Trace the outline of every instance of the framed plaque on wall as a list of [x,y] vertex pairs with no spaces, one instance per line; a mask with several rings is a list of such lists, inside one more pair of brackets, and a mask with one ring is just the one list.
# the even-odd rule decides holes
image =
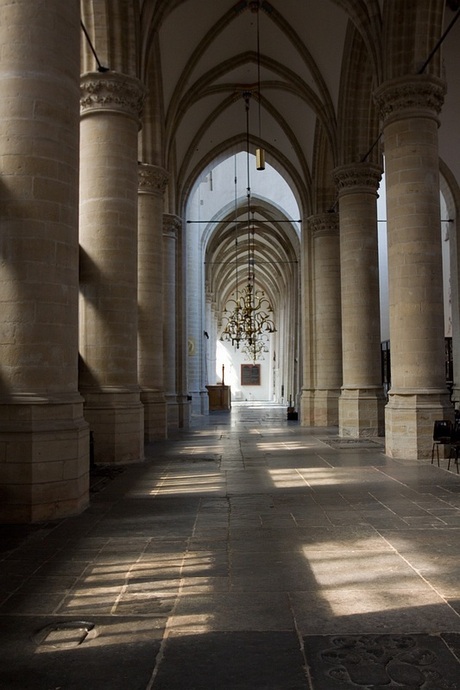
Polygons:
[[241,385],[261,385],[260,368],[261,364],[241,364]]

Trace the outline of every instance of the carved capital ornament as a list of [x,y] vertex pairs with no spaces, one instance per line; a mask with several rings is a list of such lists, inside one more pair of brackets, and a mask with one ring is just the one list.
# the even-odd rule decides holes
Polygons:
[[339,236],[339,217],[338,213],[332,212],[317,214],[308,218],[308,223],[312,233],[313,238],[328,237]]
[[80,85],[80,111],[82,116],[99,111],[115,112],[129,116],[137,120],[141,115],[145,94],[145,88],[139,80],[130,76],[114,72],[98,73],[91,72],[82,75]]
[[438,121],[438,116],[442,107],[446,90],[446,85],[444,81],[431,75],[414,75],[387,81],[377,88],[374,94],[375,103],[385,124],[390,122],[409,117],[430,117]]
[[162,196],[166,189],[169,179],[169,175],[166,170],[158,166],[143,163],[139,163],[138,168],[138,193],[151,194],[158,196]]
[[361,162],[352,164],[340,166],[334,170],[334,178],[340,195],[365,192],[369,193],[376,194],[382,175],[382,170],[379,165],[368,162]]
[[180,217],[173,214],[165,213],[163,215],[163,237],[169,237],[173,239],[177,239],[182,227],[182,223]]

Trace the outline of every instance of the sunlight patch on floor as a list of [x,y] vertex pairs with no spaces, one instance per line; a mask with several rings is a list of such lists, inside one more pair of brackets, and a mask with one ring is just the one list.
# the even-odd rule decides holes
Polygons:
[[274,484],[278,488],[301,487],[305,487],[307,482],[299,473],[296,469],[272,469],[268,471],[269,475]]
[[147,495],[155,496],[168,495],[183,494],[187,495],[196,493],[211,492],[221,492],[225,487],[225,479],[220,472],[204,474],[182,474],[178,473],[164,475],[159,483],[154,487],[146,492]]
[[259,441],[257,444],[257,449],[261,451],[283,451],[298,450],[307,449],[317,445],[313,440],[309,443],[297,441]]

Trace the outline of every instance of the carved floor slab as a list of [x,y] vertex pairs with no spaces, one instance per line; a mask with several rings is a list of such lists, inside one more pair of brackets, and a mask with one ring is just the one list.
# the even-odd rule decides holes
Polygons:
[[460,662],[452,650],[459,647],[460,635],[449,635],[445,636],[418,634],[408,635],[386,635],[314,636],[304,638],[305,653],[310,670],[314,690],[349,690],[361,688],[367,690],[387,690],[394,688],[409,690],[458,690],[460,686]]

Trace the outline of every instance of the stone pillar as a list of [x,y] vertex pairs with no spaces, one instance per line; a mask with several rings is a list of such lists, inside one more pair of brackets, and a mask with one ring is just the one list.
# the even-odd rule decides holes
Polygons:
[[296,265],[294,274],[291,278],[291,310],[290,314],[291,326],[291,341],[290,345],[292,353],[292,360],[291,364],[292,368],[293,386],[295,394],[295,402],[297,409],[300,407],[301,389],[301,372],[300,349],[299,296],[299,277]]
[[[297,410],[299,405],[298,354],[297,336],[299,328],[298,319],[298,289],[296,280],[297,276],[291,274],[286,293],[280,300],[277,311],[278,315],[277,318],[284,320],[279,331],[279,346],[276,347],[277,356],[283,356],[282,367],[284,383],[284,391],[286,402]],[[274,366],[279,366],[276,361]],[[271,344],[274,344],[271,337]]]
[[442,106],[445,87],[442,81],[427,74],[387,81],[376,91],[375,98],[383,119],[384,131],[387,202],[391,369],[392,381],[386,413],[386,453],[390,456],[411,459],[430,457],[434,419],[444,419],[451,411],[444,370],[444,326],[438,161],[438,115]]
[[[216,301],[214,293],[210,291],[208,283],[206,286],[206,330],[209,336],[209,340],[207,340],[207,359],[205,369],[207,373],[206,384],[215,385],[216,381],[217,352],[218,332],[219,328]],[[208,413],[209,411],[209,403],[208,405]]]
[[137,144],[140,111],[143,98],[143,87],[137,79],[113,72],[83,74],[81,85],[81,129],[80,220],[81,264],[80,281],[80,389],[86,401],[85,415],[94,433],[95,461],[101,463],[126,463],[143,459],[143,410],[137,376],[137,332],[138,328],[137,291],[137,217],[138,187]]
[[314,380],[315,384],[314,409],[314,426],[338,426],[338,402],[342,380],[341,323],[340,276],[339,219],[337,213],[322,213],[307,219],[312,231],[314,268],[313,289],[315,323],[314,337],[315,347]]
[[83,418],[83,400],[78,392],[78,188],[79,90],[79,2],[52,0],[41,4],[39,13],[34,0],[0,1],[2,58],[0,62],[0,164],[1,286],[0,333],[0,523],[25,523],[51,520],[78,513],[88,505],[89,487],[89,427]]
[[168,180],[168,174],[164,169],[154,165],[139,164],[138,233],[138,283],[139,325],[138,343],[139,357],[138,367],[142,401],[144,406],[144,440],[150,442],[167,438],[166,401],[164,394],[163,342],[163,198]]
[[[215,307],[213,295],[209,290],[209,286],[205,282],[205,319],[204,323],[205,335],[202,364],[204,377],[204,386],[214,383],[215,373],[213,374],[213,367],[215,372],[216,363],[216,328]],[[209,395],[205,387],[205,394],[202,400],[202,406],[203,414],[209,414]]]
[[[300,279],[301,316],[299,326],[301,350],[302,384],[300,403],[300,425],[309,427],[314,425],[315,363],[314,340],[313,281],[313,265],[314,267],[312,229],[307,222],[301,232]],[[283,401],[282,381],[280,379],[280,394]],[[279,353],[277,352],[277,365],[279,369]]]
[[204,291],[203,262],[200,232],[187,232],[186,241],[187,273],[187,297],[186,301],[187,319],[187,343],[188,347],[187,360],[187,371],[188,389],[191,396],[191,409],[194,414],[205,414],[205,400],[208,396],[203,373],[203,365],[205,348],[204,335],[205,328],[204,321]]
[[169,428],[179,428],[179,412],[177,394],[177,298],[176,263],[177,241],[181,226],[180,218],[172,214],[165,214],[163,216],[163,253],[164,261],[163,266],[164,282],[164,323],[163,327],[164,347],[164,376],[165,396],[167,404],[167,423]]
[[187,251],[182,221],[179,219],[176,249],[176,340],[177,347],[176,354],[176,380],[179,428],[189,428],[191,418],[191,398],[188,387],[187,346],[187,318],[186,307],[188,298],[187,293],[188,284],[187,277]]
[[343,381],[339,403],[339,432],[341,436],[363,437],[384,434],[384,399],[381,368],[380,317],[377,216],[377,191],[381,176],[381,166],[366,162],[342,166],[334,171],[339,193],[342,325]]

